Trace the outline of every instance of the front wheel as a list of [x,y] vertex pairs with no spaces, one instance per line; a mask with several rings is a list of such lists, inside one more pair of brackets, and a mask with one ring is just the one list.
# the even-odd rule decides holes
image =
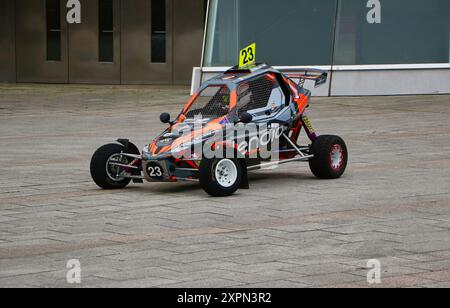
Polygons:
[[344,173],[346,169],[348,161],[348,149],[343,139],[337,136],[326,135],[320,136],[312,143],[310,150],[310,154],[314,155],[314,157],[310,159],[309,163],[312,173],[317,177],[323,179],[336,179],[341,177]]
[[210,195],[214,197],[222,197],[229,196],[235,193],[240,186],[242,179],[242,166],[237,159],[203,159],[200,165],[199,172],[199,176],[200,184],[205,191]]
[[126,187],[131,181],[131,179],[123,177],[121,174],[123,168],[115,164],[130,164],[127,158],[121,155],[124,150],[124,146],[117,144],[108,144],[98,149],[93,156],[90,165],[90,170],[92,178],[99,187],[105,189],[121,189]]

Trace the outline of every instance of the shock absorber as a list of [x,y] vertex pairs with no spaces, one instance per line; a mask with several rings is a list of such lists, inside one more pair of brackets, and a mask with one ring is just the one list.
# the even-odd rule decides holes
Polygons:
[[313,141],[317,139],[317,134],[316,134],[311,122],[305,112],[301,117],[301,119],[304,125],[305,130],[310,140]]

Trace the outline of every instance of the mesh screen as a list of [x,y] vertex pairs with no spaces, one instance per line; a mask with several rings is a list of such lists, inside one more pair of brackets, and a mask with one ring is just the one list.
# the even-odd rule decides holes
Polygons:
[[229,113],[230,105],[230,91],[228,87],[222,86],[211,86],[202,91],[199,96],[190,108],[186,115],[187,118],[193,118],[197,116],[200,116],[208,118],[216,118],[224,116]]
[[241,85],[238,92],[238,114],[240,115],[245,112],[262,108],[264,108],[268,105],[273,89],[278,87],[278,83],[265,76],[260,78],[253,80]]

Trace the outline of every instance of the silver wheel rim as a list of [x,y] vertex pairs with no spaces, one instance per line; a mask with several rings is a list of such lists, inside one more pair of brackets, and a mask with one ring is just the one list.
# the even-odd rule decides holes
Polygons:
[[228,188],[232,186],[236,183],[238,175],[237,167],[233,161],[228,159],[224,159],[220,161],[216,164],[215,171],[215,176],[218,183],[223,187]]
[[125,179],[125,177],[121,176],[121,167],[111,165],[111,163],[119,163],[123,164],[123,163],[127,164],[127,163],[124,159],[123,155],[119,154],[114,154],[108,158],[106,165],[106,171],[107,175],[112,181],[119,182]]

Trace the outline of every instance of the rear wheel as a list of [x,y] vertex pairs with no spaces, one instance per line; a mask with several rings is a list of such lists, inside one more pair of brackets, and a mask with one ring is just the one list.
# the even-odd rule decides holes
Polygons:
[[217,197],[222,197],[229,196],[235,193],[240,186],[242,179],[242,166],[237,159],[203,159],[200,166],[199,175],[200,184],[205,191],[212,196]]
[[317,177],[323,179],[336,179],[341,177],[344,173],[346,169],[348,161],[348,151],[345,142],[339,136],[323,135],[325,136],[320,136],[311,144],[310,154],[315,155],[309,162],[312,173]]
[[124,169],[114,164],[114,163],[127,165],[129,162],[127,158],[121,155],[124,150],[124,146],[117,144],[108,144],[98,149],[93,156],[91,161],[90,168],[92,178],[98,186],[104,189],[121,189],[126,187],[131,181],[131,179],[123,177],[121,173]]

